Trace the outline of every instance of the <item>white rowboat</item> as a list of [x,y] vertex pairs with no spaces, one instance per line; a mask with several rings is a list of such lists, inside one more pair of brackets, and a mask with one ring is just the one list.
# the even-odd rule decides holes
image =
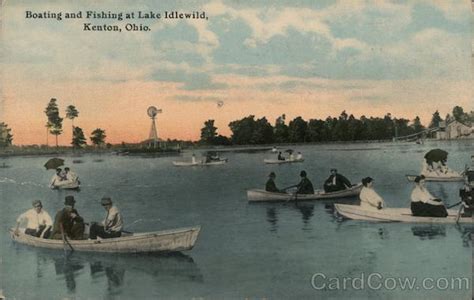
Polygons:
[[174,161],[172,162],[174,166],[182,167],[197,166],[205,166],[222,165],[227,163],[227,159],[223,159],[218,161],[212,161],[207,163],[205,162],[199,161],[192,163],[194,162],[182,162]]
[[[465,178],[461,175],[452,175],[450,176],[425,176],[425,181],[440,182],[457,182],[465,180],[463,179]],[[406,178],[409,180],[407,181],[413,182],[418,175],[406,175]]]
[[267,202],[290,201],[301,201],[316,200],[335,199],[351,197],[354,197],[359,195],[362,188],[362,184],[357,184],[348,189],[340,191],[327,193],[323,191],[318,190],[313,194],[298,194],[295,198],[295,194],[289,193],[280,193],[268,192],[262,189],[253,189],[247,191],[247,197],[249,202]]
[[[120,253],[142,253],[165,252],[175,252],[188,250],[192,249],[196,241],[200,231],[200,225],[195,227],[183,228],[143,233],[135,233],[117,238],[102,239],[94,240],[68,240],[74,251],[93,252]],[[20,231],[18,236],[14,234],[14,229],[10,229],[11,239],[18,243],[35,247],[60,250],[71,250],[69,246],[64,244],[63,240],[56,240],[39,238],[24,234],[24,230]]]
[[[457,208],[448,210],[448,215],[446,218],[436,217],[416,217],[411,214],[411,208],[385,208],[380,210],[369,208],[365,208],[355,205],[335,204],[335,209],[339,215],[352,220],[362,220],[376,222],[391,222],[414,223],[443,224],[452,224],[456,223],[458,212]],[[474,224],[473,217],[459,217],[459,223]]]
[[55,189],[72,190],[79,189],[80,185],[80,182],[77,180],[72,182],[68,181],[62,181],[57,184],[55,184],[50,188]]
[[303,157],[302,159],[290,159],[281,160],[275,159],[264,159],[264,163],[269,164],[282,164],[293,163],[302,162],[304,161]]

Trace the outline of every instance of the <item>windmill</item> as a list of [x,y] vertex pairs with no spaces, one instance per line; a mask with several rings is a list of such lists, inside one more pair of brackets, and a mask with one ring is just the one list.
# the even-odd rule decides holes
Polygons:
[[156,148],[156,145],[158,141],[158,137],[157,133],[156,124],[155,120],[158,113],[162,113],[162,109],[158,109],[154,106],[150,106],[147,110],[147,112],[148,116],[152,119],[152,123],[150,131],[149,136],[150,143],[153,142],[153,148]]

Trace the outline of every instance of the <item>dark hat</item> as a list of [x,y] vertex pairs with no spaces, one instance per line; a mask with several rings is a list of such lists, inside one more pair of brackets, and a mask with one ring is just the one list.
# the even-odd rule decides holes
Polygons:
[[415,183],[419,183],[420,181],[425,179],[425,176],[423,175],[419,175],[421,176],[416,176],[415,180],[414,181]]
[[275,172],[271,172],[269,175],[269,177],[276,177],[276,176]]
[[104,197],[101,199],[101,203],[104,207],[104,205],[111,205],[112,203],[112,201],[110,197]]
[[57,169],[56,167],[56,171],[62,171],[62,169],[58,167]]
[[70,195],[69,195],[65,197],[65,201],[64,204],[67,205],[74,205],[75,201],[76,202],[74,198],[74,196]]
[[306,177],[307,175],[306,171],[302,170],[300,173],[301,178],[302,177]]
[[69,167],[65,167],[64,170],[70,170],[70,168]]
[[336,168],[332,168],[330,171],[330,172],[334,172],[332,171],[337,172],[337,169]]
[[32,206],[34,207],[41,206],[42,208],[42,202],[39,200],[36,200],[32,201]]
[[363,185],[366,186],[367,186],[367,184],[373,181],[373,178],[369,177],[365,177],[367,178],[363,178],[362,181]]

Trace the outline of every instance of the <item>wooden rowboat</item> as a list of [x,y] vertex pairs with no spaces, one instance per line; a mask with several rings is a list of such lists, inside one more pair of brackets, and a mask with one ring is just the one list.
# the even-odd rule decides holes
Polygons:
[[[428,217],[416,217],[411,215],[411,209],[407,208],[385,208],[380,210],[369,208],[365,208],[355,205],[335,204],[335,209],[338,214],[346,218],[354,220],[360,220],[376,222],[391,222],[414,223],[443,224],[452,224],[456,223],[458,212],[458,210],[448,210],[448,215],[446,218]],[[459,217],[459,223],[474,224],[473,217]]]
[[[183,228],[143,233],[135,233],[117,238],[102,239],[94,240],[68,240],[74,251],[93,252],[122,253],[143,253],[166,252],[173,252],[184,251],[192,249],[196,241],[200,231],[200,225],[195,227]],[[24,234],[22,229],[17,237],[14,233],[14,229],[10,229],[10,233],[12,240],[18,243],[35,247],[60,250],[66,249],[70,250],[69,246],[64,244],[63,240],[56,240],[39,238]]]
[[[334,192],[326,193],[323,191],[318,190],[313,194],[298,194],[296,200],[299,201],[317,200],[334,199],[345,198],[350,197],[354,197],[359,195],[362,188],[362,184],[352,186],[351,188],[345,190]],[[247,197],[249,202],[267,202],[290,201],[295,201],[295,195],[290,193],[280,193],[268,192],[264,190],[260,189],[253,189],[247,191]]]
[[300,159],[287,159],[283,160],[273,159],[264,159],[264,163],[269,164],[282,164],[293,163],[302,162],[305,160],[302,158]]
[[[433,177],[435,176],[425,176],[425,181],[440,182],[456,182],[463,181],[464,179],[463,175],[459,174],[460,175],[441,176]],[[406,175],[406,178],[409,180],[407,181],[413,182],[418,175]]]
[[222,165],[227,163],[227,159],[222,159],[218,161],[212,161],[207,163],[205,162],[198,161],[194,163],[192,162],[184,162],[174,161],[172,162],[174,166],[182,167],[195,166],[205,166]]

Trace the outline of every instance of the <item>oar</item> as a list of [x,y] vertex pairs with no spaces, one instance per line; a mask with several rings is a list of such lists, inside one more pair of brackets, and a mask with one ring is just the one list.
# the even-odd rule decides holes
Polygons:
[[[63,242],[65,246],[67,244],[70,248],[72,253],[74,250],[74,249],[68,240],[65,234],[63,233],[62,232]],[[66,251],[66,248],[63,249]]]
[[460,206],[459,211],[458,209],[458,213],[456,219],[456,223],[457,225],[461,216],[461,213],[463,206]]
[[449,209],[458,205],[462,203],[462,201],[460,201],[452,205],[448,206],[447,205],[447,209]]

